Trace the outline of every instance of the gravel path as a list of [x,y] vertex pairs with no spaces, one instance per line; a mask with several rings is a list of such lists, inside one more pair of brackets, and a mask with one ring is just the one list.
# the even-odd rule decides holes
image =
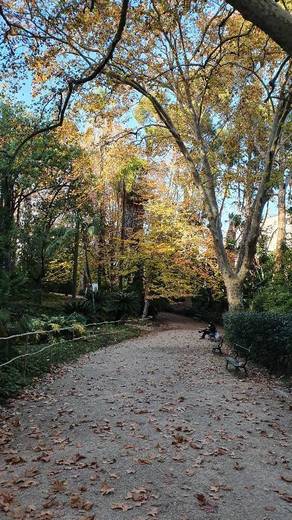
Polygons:
[[[247,379],[226,371],[223,357],[212,355],[209,341],[199,341],[195,323],[186,319],[177,319],[170,328],[166,318],[162,328],[140,337],[89,355],[59,372],[57,376],[45,378],[40,386],[13,402],[9,411],[11,418],[2,427],[2,435],[10,439],[2,449],[0,460],[0,519],[4,519],[125,520],[206,520],[288,520],[292,512],[292,492],[291,437],[288,430],[292,407],[273,392],[272,383],[253,370]],[[11,428],[10,436],[6,425]]]

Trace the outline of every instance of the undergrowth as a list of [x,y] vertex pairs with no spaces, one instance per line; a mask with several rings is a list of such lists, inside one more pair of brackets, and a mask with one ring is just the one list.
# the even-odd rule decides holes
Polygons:
[[[54,346],[47,349],[36,355],[29,356],[19,359],[0,369],[0,399],[3,400],[10,396],[15,395],[23,388],[32,384],[43,374],[50,372],[51,367],[75,360],[87,353],[92,352],[109,345],[139,336],[141,332],[138,327],[118,324],[103,326],[98,330],[91,331],[98,336],[93,337],[89,336],[85,337],[78,341],[66,341],[62,339]],[[13,353],[13,357],[26,352],[32,354],[37,352],[47,345],[10,345],[9,348]]]

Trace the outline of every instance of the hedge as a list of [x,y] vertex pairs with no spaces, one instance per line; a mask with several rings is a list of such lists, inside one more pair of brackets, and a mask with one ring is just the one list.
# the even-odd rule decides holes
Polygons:
[[267,312],[248,312],[238,311],[225,313],[223,317],[225,336],[226,341],[232,346],[236,343],[248,348],[251,346],[251,358],[256,362],[266,367],[272,372],[283,372],[287,373],[292,371],[292,314],[275,314]]

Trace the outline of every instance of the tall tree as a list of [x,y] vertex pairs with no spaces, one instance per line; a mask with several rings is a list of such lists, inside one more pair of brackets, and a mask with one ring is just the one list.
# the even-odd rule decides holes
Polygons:
[[[172,137],[185,160],[196,186],[202,190],[206,203],[207,216],[220,268],[226,287],[230,307],[242,306],[242,287],[255,254],[263,209],[270,195],[269,189],[274,161],[286,120],[290,111],[292,96],[292,89],[289,73],[282,74],[282,84],[278,90],[275,110],[265,108],[264,101],[267,92],[262,87],[265,83],[263,77],[269,68],[281,63],[283,56],[273,48],[263,54],[266,43],[265,39],[249,25],[245,26],[239,18],[234,17],[225,22],[226,14],[221,7],[214,11],[205,6],[205,2],[197,2],[196,8],[186,10],[184,1],[177,2],[175,8],[172,2],[153,1],[149,8],[145,8],[136,13],[135,24],[138,16],[150,29],[143,39],[143,47],[147,57],[139,53],[127,54],[127,61],[117,55],[109,76],[115,81],[131,87],[148,99],[153,107],[148,120],[159,120]],[[245,85],[249,86],[256,102],[262,105],[261,113],[257,114],[265,129],[265,149],[258,153],[256,141],[249,159],[258,169],[246,213],[235,267],[230,263],[224,244],[221,217],[220,187],[227,181],[230,169],[229,160],[226,153],[223,161],[218,144],[222,132],[226,129],[231,129],[237,111],[246,94]],[[246,150],[239,142],[236,159],[243,163]],[[251,128],[246,128],[243,122],[241,130],[250,134]],[[137,39],[131,43],[136,48],[140,45]],[[223,34],[221,28],[223,20],[225,24]]]

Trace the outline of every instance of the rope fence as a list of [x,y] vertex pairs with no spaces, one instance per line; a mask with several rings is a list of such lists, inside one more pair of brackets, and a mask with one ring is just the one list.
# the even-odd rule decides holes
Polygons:
[[[64,346],[64,344],[83,340],[84,341],[103,335],[112,335],[118,333],[115,331],[104,331],[106,332],[99,331],[97,334],[81,335],[77,337],[74,337],[74,332],[77,330],[72,327],[65,327],[57,330],[43,330],[20,334],[13,335],[4,337],[0,337],[0,342],[3,340],[10,340],[21,337],[37,336],[38,335],[51,333],[56,334],[65,331],[72,331],[73,335],[72,339],[64,339],[47,344],[43,347],[37,351],[33,352],[27,352],[23,354],[20,354],[1,364],[0,365],[0,369],[20,359],[35,356],[40,354],[45,351],[50,349],[55,346]],[[123,324],[129,324],[134,323],[145,322],[151,319],[151,317],[143,318],[127,320],[123,320],[107,321],[92,323],[84,325],[85,328],[92,327],[98,327],[104,325]],[[27,343],[18,346],[21,347],[25,346],[26,350],[29,346],[35,346]]]
[[[56,330],[50,329],[52,330],[40,330],[34,331],[8,336],[4,336],[0,337],[0,341],[4,340],[9,340],[22,337],[26,337],[36,335],[34,336],[45,334],[53,334],[65,331],[74,330],[74,327],[64,327]],[[107,324],[127,323],[141,321],[145,321],[151,319],[151,317],[147,317],[149,318],[144,318],[128,320],[124,321],[125,320],[106,321],[87,324],[82,324],[85,328],[90,327],[102,325]]]

